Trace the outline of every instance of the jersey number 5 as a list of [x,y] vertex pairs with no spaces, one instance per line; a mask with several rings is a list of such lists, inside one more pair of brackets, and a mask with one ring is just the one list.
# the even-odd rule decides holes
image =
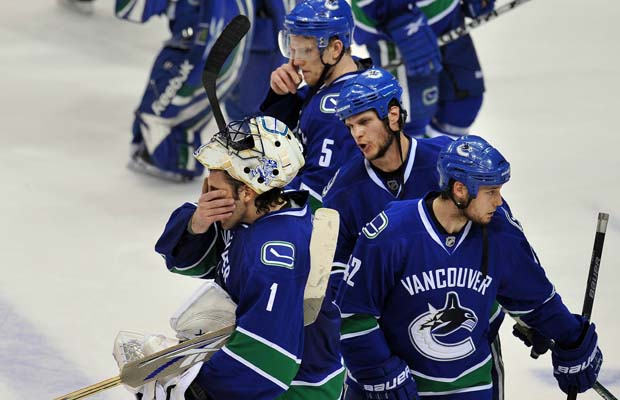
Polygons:
[[324,139],[321,151],[321,155],[319,159],[318,164],[323,167],[329,167],[331,162],[332,154],[332,149],[328,147],[334,145],[334,140],[326,138],[327,139]]

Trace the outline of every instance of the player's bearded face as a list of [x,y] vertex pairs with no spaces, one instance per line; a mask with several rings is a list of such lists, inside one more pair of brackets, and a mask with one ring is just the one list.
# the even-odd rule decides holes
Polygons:
[[358,147],[363,154],[365,158],[371,161],[384,157],[390,147],[394,142],[395,136],[388,132],[383,122],[377,116],[374,110],[369,110],[353,116],[346,119],[345,123],[349,129]]
[[497,208],[503,204],[503,203],[500,191],[502,186],[480,186],[479,188],[477,197],[472,200],[468,207],[464,209],[464,212],[468,219],[469,219],[475,223],[485,225],[490,222]]

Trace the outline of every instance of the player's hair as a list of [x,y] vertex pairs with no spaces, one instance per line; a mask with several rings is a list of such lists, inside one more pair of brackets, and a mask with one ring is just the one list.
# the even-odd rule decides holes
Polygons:
[[[267,213],[274,207],[276,207],[286,203],[286,198],[281,188],[273,188],[257,196],[254,202],[258,213]],[[241,181],[234,178],[227,172],[223,171],[227,183],[230,184],[233,190],[233,198],[237,201],[239,198],[239,190],[248,185]]]

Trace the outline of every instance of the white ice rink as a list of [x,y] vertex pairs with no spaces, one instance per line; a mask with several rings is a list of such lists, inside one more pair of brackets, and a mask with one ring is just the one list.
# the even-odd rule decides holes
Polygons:
[[[173,184],[134,174],[125,168],[133,111],[140,99],[151,64],[167,33],[163,19],[141,26],[115,20],[112,0],[97,0],[94,16],[77,15],[60,7],[52,0],[6,0],[0,18],[0,188],[0,252],[2,259],[0,278],[0,400],[49,399],[118,374],[110,349],[117,331],[129,329],[172,334],[167,319],[200,282],[168,273],[153,247],[171,211],[183,201],[197,199],[201,183]],[[573,312],[580,312],[598,211],[611,213],[593,314],[605,359],[599,380],[616,395],[620,394],[620,319],[618,303],[620,251],[620,109],[620,36],[617,26],[620,16],[620,3],[614,0],[535,0],[475,31],[474,37],[486,76],[487,95],[473,132],[487,137],[511,161],[513,178],[504,191],[555,286]],[[533,361],[527,349],[510,334],[511,323],[504,323],[503,337],[508,399],[565,399],[553,380],[549,355]],[[132,399],[123,388],[115,388],[95,397],[99,399]],[[598,399],[592,390],[578,399]]]

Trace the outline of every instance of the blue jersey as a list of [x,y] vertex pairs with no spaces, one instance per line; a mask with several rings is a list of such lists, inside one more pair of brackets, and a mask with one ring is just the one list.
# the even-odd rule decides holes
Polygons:
[[403,360],[413,373],[421,396],[476,392],[476,399],[491,399],[491,358],[488,318],[496,298],[508,312],[561,343],[574,343],[581,332],[581,325],[562,303],[539,263],[520,226],[505,207],[498,208],[490,223],[484,228],[469,221],[458,234],[445,234],[437,226],[423,198],[392,203],[364,227],[351,257],[346,276],[339,293],[339,304],[343,314],[342,343],[345,362],[353,376],[367,369],[379,367],[395,359]]
[[338,274],[343,273],[363,226],[384,209],[389,202],[401,199],[411,199],[420,197],[430,191],[438,190],[439,175],[436,168],[439,151],[452,140],[446,137],[439,137],[432,139],[410,139],[409,151],[404,162],[403,180],[404,184],[395,195],[388,187],[389,183],[378,174],[360,152],[342,167],[329,183],[323,194],[323,203],[325,207],[336,209],[340,215],[340,225],[337,248],[335,256],[333,273]]
[[265,215],[250,225],[241,225],[231,231],[223,231],[217,223],[204,234],[192,235],[187,232],[187,225],[196,208],[195,204],[186,203],[174,212],[156,246],[156,251],[164,256],[168,270],[184,274],[203,277],[216,276],[216,280],[226,290],[237,305],[235,330],[227,344],[203,365],[197,379],[213,398],[240,399],[273,399],[286,392],[305,391],[317,388],[338,393],[316,398],[334,400],[339,395],[343,374],[339,345],[339,312],[331,301],[322,310],[314,324],[303,328],[303,294],[310,267],[309,245],[311,230],[311,215],[307,207],[282,209]]
[[[305,164],[291,184],[291,188],[306,190],[310,192],[313,201],[313,208],[317,208],[322,203],[322,191],[334,174],[346,161],[359,152],[354,140],[345,124],[339,120],[335,113],[338,96],[342,87],[346,81],[356,76],[359,71],[342,75],[330,84],[319,89],[315,94],[308,98],[312,88],[306,87],[299,90],[297,96],[291,95],[277,96],[272,91],[261,109],[266,113],[279,119],[292,128],[296,127],[304,146]],[[371,66],[365,59],[358,63],[360,69]]]

